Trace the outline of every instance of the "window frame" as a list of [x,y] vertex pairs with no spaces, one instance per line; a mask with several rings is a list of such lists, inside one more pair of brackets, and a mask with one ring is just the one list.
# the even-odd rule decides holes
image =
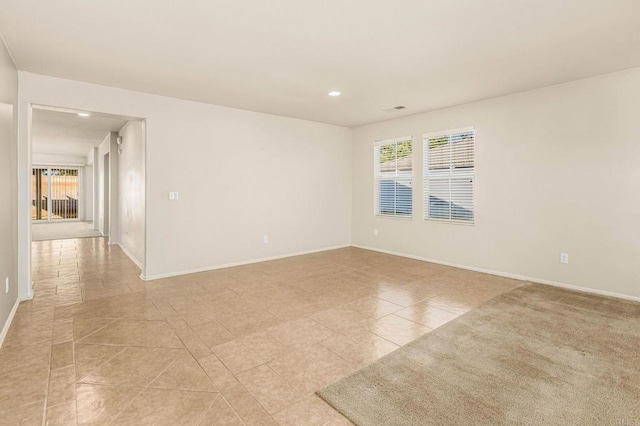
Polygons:
[[[412,134],[408,136],[390,138],[388,139],[378,140],[373,143],[373,209],[374,217],[380,217],[405,220],[412,220],[414,216],[414,207],[413,202],[415,185],[414,184],[414,170],[415,163],[414,159],[415,151],[415,145]],[[380,190],[379,183],[383,177],[396,182],[409,179],[411,191],[411,203],[410,201],[411,211],[409,214],[387,213],[381,213]],[[381,175],[379,168],[380,164],[379,159],[379,150],[381,146],[402,143],[400,142],[411,142],[411,171],[399,175],[397,168],[393,176],[387,175]]]
[[[470,226],[474,226],[476,222],[476,176],[476,158],[475,154],[476,142],[476,131],[474,125],[465,127],[434,132],[426,133],[422,135],[422,171],[423,221],[428,222]],[[448,145],[451,146],[450,137],[455,134],[468,133],[473,133],[472,156],[472,169],[465,174],[471,178],[471,206],[472,218],[469,220],[459,219],[430,217],[429,198],[430,194],[429,190],[430,186],[428,182],[432,179],[429,175],[430,170],[428,164],[428,153],[429,149],[428,144],[430,139],[446,136],[449,137]],[[449,176],[448,178],[450,182],[454,176],[451,166],[453,163],[450,157]],[[460,172],[461,176],[464,173]]]

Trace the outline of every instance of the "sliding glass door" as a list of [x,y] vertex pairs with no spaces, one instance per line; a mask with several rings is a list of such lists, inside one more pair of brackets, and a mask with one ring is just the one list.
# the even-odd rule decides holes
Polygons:
[[32,176],[32,221],[45,221],[73,220],[78,219],[79,193],[79,173],[77,168],[45,167],[33,167]]

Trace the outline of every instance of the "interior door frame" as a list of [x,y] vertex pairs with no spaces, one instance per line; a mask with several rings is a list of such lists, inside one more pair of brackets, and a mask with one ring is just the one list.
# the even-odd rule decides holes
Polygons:
[[[90,102],[69,101],[64,105],[60,105],[57,94],[52,98],[45,93],[39,91],[37,95],[31,96],[23,94],[19,97],[16,116],[17,124],[17,158],[18,162],[17,169],[17,224],[18,296],[20,300],[29,300],[33,298],[31,260],[32,241],[31,236],[31,221],[30,216],[31,200],[32,148],[32,108],[37,107],[45,107],[71,111],[98,111],[102,113],[117,116],[129,120],[138,120],[143,122],[144,154],[144,173],[145,183],[144,198],[146,207],[149,196],[148,185],[148,121],[145,114],[135,115],[117,109],[123,109],[122,105],[114,108],[113,104],[105,103],[101,96],[90,97]],[[146,281],[148,261],[148,209],[145,208],[144,219],[144,235],[143,239],[144,253],[140,266],[142,270],[141,278]],[[96,163],[93,170],[97,169]],[[96,213],[94,209],[94,218]]]

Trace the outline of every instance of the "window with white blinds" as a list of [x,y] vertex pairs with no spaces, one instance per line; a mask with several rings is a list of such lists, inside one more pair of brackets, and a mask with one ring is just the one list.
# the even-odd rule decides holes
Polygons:
[[374,214],[380,216],[388,216],[412,218],[412,176],[413,172],[412,161],[412,137],[403,137],[376,142],[374,146]]
[[423,140],[424,220],[434,220],[473,224],[474,217],[474,128],[466,128],[424,135]]

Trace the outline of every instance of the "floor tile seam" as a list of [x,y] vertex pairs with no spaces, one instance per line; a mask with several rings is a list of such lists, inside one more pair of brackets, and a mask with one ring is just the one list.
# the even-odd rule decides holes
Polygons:
[[[78,343],[82,343],[83,340],[98,332],[102,330],[106,327],[118,321],[118,319],[113,319],[113,320],[101,327],[88,334],[77,340]],[[90,317],[89,319],[99,318],[103,318],[103,317]],[[76,342],[75,337],[72,341]],[[74,324],[75,322],[75,318],[71,317],[74,319]],[[104,318],[105,319],[111,319],[109,318]]]
[[51,364],[53,356],[53,347],[54,331],[54,327],[55,321],[51,321],[51,339],[49,347],[50,347],[49,354],[49,362],[47,368],[47,377],[45,391],[45,398],[43,402],[43,425],[47,425],[47,421],[46,423],[48,413],[47,411],[49,396],[49,390],[51,379]]
[[[371,297],[385,302],[390,303],[399,307],[400,307],[399,311],[407,307],[398,304],[394,302],[384,299],[380,297],[379,298],[377,294],[374,296],[366,296],[363,298]],[[396,312],[398,311],[393,311]]]
[[[244,373],[244,372],[256,367],[264,365],[270,361],[266,362],[250,368],[240,371],[236,373],[231,370],[229,366],[225,363],[223,359],[214,352],[211,350],[212,353],[220,362],[234,377],[237,381],[237,375]],[[227,343],[229,342],[224,342]]]
[[278,423],[274,420],[272,416],[253,395],[238,379],[238,386],[243,387],[241,388],[250,395],[250,396],[258,405],[264,412],[273,422],[277,424]]
[[[429,333],[439,327],[430,327],[423,324],[417,321],[416,321],[406,318],[400,316],[395,314],[396,313],[391,313],[393,314],[389,314],[397,318],[409,321],[416,324],[426,328],[429,329]],[[450,312],[446,311],[451,314],[455,314],[455,313]],[[456,314],[456,315],[460,316],[460,314]]]
[[[187,393],[200,394],[218,394],[222,395],[220,391],[216,389],[215,391],[210,391],[191,389],[176,388],[156,387],[152,386],[153,383],[150,383],[147,387],[141,388],[144,390],[148,390],[171,391],[175,391]],[[134,387],[133,385],[128,387]],[[134,388],[140,388],[139,386]],[[85,383],[88,384],[90,383]]]
[[[215,389],[222,395],[222,389],[218,388],[209,375],[202,364],[199,359],[195,359],[198,364],[202,370],[203,370]],[[211,356],[215,357],[223,366],[234,378],[237,382],[237,378],[235,374],[231,372],[228,368],[216,354],[212,352],[211,355],[205,356],[207,357],[202,357],[201,359]]]
[[[393,313],[398,311],[396,311],[383,315],[379,317],[370,315],[362,312],[354,307],[350,307],[349,305],[354,303],[362,299],[365,299],[372,296],[365,296],[365,297],[357,299],[347,304],[340,307],[340,308],[345,309],[354,313],[363,318],[363,320],[370,319],[378,320],[393,314]],[[403,309],[402,306],[399,310]],[[388,303],[396,304],[392,302]],[[395,306],[400,306],[399,304]]]
[[[399,347],[395,349],[398,349],[411,342],[404,343],[406,344],[401,344],[393,341],[379,334],[374,331],[369,329],[364,329],[367,331],[382,339],[395,345],[399,346]],[[430,330],[426,333],[428,333],[434,330],[434,328],[427,327],[421,324],[414,321],[412,321],[402,317],[396,316],[398,318],[404,319],[426,328]],[[391,315],[395,315],[393,314],[389,314]],[[390,316],[388,315],[384,317]],[[411,340],[412,341],[416,339]]]
[[[471,306],[469,307],[471,308],[462,313],[458,312],[454,312],[453,310],[448,309],[438,306],[433,306],[439,309],[447,312],[453,314],[460,316],[469,311],[477,308],[481,305],[482,305],[488,302],[490,300],[488,300],[483,302],[479,305]],[[427,300],[426,298],[423,302]]]
[[[91,368],[89,371],[94,371],[92,370],[98,369],[106,364],[111,361],[126,350],[128,348],[125,346],[119,351],[115,354],[97,366]],[[83,378],[77,378],[77,375],[76,377],[76,383],[85,384],[91,384],[82,382]],[[95,345],[98,346],[108,346],[106,345]],[[74,348],[75,350],[75,346],[74,344]],[[86,374],[85,376],[82,377],[86,377]],[[75,364],[74,367],[75,369]]]
[[200,425],[203,421],[207,414],[211,409],[216,401],[222,396],[221,393],[218,393],[218,394],[211,402],[208,407],[200,416],[198,420],[195,424],[198,425]]
[[[113,424],[113,420],[114,421],[121,415],[123,411],[127,408],[145,391],[150,389],[169,390],[177,390],[181,392],[204,393],[213,393],[211,392],[191,390],[183,390],[171,388],[154,388],[150,386],[159,378],[170,368],[178,361],[178,359],[184,354],[180,353],[164,368],[151,380],[143,387],[141,389],[139,393],[131,399],[130,403],[125,405],[125,406],[114,418],[109,424]],[[219,392],[216,393],[220,394]]]
[[[242,336],[238,336],[232,332],[226,327],[216,319],[212,319],[209,321],[204,322],[206,323],[213,322],[215,322],[218,326],[222,327],[225,331],[234,336],[234,339],[238,339]],[[181,316],[181,318],[198,338],[200,339],[205,346],[211,350],[211,349],[203,340],[200,336],[186,320]],[[199,325],[204,324],[204,323],[200,323]],[[227,342],[222,342],[225,343]]]
[[[275,370],[268,364],[270,363],[265,363],[264,366],[265,366],[291,388],[297,394],[303,396],[296,396],[295,401],[283,408],[273,413],[269,413],[264,405],[263,408],[270,416],[272,416],[281,411],[300,401],[310,395],[304,395],[304,391],[301,391],[290,383]],[[262,406],[259,401],[255,398],[258,403]],[[257,368],[259,367],[254,367]]]
[[[184,349],[191,354],[192,357],[197,360],[196,354],[192,352],[185,342],[185,341],[175,329],[165,320],[164,320],[169,328],[178,339],[181,343]],[[199,341],[203,345],[209,350],[209,352],[213,353],[209,347],[209,346],[205,344],[199,336],[190,328],[189,324],[180,317],[180,320],[184,322],[187,327]]]
[[113,417],[107,424],[110,425],[114,424],[114,423],[118,418],[128,407],[132,405],[135,400],[143,393],[146,388],[140,388],[138,393],[121,407],[118,411]]
[[[73,331],[72,333],[72,341],[71,339],[72,345],[72,349],[73,371],[73,376],[75,403],[75,415],[76,423],[77,425],[78,413],[77,389],[77,378],[76,359],[75,342],[73,339]],[[73,325],[73,321],[72,321],[72,327]]]
[[[357,365],[349,360],[345,358],[341,355],[322,345],[322,342],[319,342],[309,346],[302,350],[291,350],[290,353],[301,352],[309,349],[310,346],[318,345],[322,347],[327,350],[334,355],[335,355],[350,366],[357,367]],[[291,387],[298,392],[304,392],[301,391],[288,381],[282,376],[274,369],[269,364],[279,359],[284,358],[285,355],[281,357],[276,358],[258,366],[252,368],[256,368],[262,366],[262,365],[266,366]],[[327,340],[326,338],[322,341]]]
[[[317,396],[315,391],[306,395],[302,398],[291,404],[286,407],[283,408],[274,413],[273,413],[272,417],[282,413],[286,410],[292,407],[292,406],[305,399],[313,396]],[[328,421],[321,424],[320,426],[325,426],[330,424],[332,420],[328,420]],[[340,414],[339,412],[329,405],[327,404],[334,412]]]
[[129,348],[127,347],[135,348],[158,349],[184,350],[189,350],[184,345],[179,347],[175,346],[152,346],[148,345],[130,344],[122,344],[100,343],[91,342],[89,343],[84,343],[80,341],[78,343],[86,345],[108,346],[113,347],[118,347]]
[[[220,395],[220,396],[225,402],[228,406],[234,413],[239,420],[240,420],[242,424],[246,426],[247,424],[242,417],[235,408],[226,398],[221,392]],[[238,385],[240,384],[238,381]]]

